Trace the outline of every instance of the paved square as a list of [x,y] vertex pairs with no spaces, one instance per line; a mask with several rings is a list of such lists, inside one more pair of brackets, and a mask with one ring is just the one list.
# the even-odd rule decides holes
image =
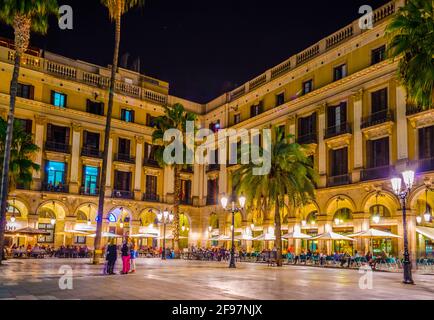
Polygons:
[[[71,299],[150,299],[178,300],[219,299],[242,299],[246,300],[265,299],[303,300],[324,299],[434,299],[434,275],[414,274],[416,285],[410,286],[401,283],[402,274],[379,272],[373,272],[373,289],[363,289],[359,288],[359,280],[362,275],[356,270],[328,269],[300,266],[268,267],[264,265],[239,263],[236,269],[228,269],[226,263],[173,260],[162,261],[158,259],[138,259],[137,264],[138,270],[136,274],[106,276],[102,275],[103,266],[91,266],[89,259],[83,260],[45,259],[41,260],[10,260],[0,267],[0,299],[36,300]],[[59,288],[60,266],[70,266],[73,271],[73,290],[63,290]],[[120,262],[115,269],[120,270]]]

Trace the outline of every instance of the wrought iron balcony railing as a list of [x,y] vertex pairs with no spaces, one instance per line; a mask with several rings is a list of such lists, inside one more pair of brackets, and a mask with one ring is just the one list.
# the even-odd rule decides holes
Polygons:
[[370,127],[387,122],[392,121],[394,121],[394,116],[392,111],[390,110],[383,110],[378,112],[377,112],[370,115],[362,119],[361,126],[362,129]]
[[55,185],[55,184],[54,184],[46,182],[42,183],[42,191],[52,192],[59,193],[69,193],[69,187],[67,184],[63,184],[59,183]]
[[117,189],[113,190],[112,196],[113,198],[128,199],[133,199],[134,194],[133,193],[132,191],[126,190],[115,190]]
[[70,152],[70,145],[69,145],[65,143],[61,143],[53,141],[46,141],[45,146],[45,150],[48,151],[64,153],[69,154]]
[[82,195],[93,196],[97,196],[99,193],[99,189],[97,188],[86,187],[82,186],[80,190],[80,194]]
[[98,149],[90,147],[83,147],[81,152],[81,156],[91,157],[96,158],[102,158],[103,154],[103,152]]
[[345,175],[332,176],[328,177],[327,184],[328,187],[332,187],[337,186],[346,185],[351,183],[351,178],[349,174],[343,174]]
[[417,172],[425,172],[434,171],[434,157],[429,157],[431,158],[426,158],[417,160]]
[[153,202],[160,202],[160,198],[158,194],[154,193],[144,193],[143,196],[142,200],[144,201]]
[[318,143],[318,136],[317,132],[313,132],[300,136],[298,136],[297,141],[297,143],[302,144],[314,144]]
[[345,134],[349,134],[352,133],[351,123],[342,123],[337,125],[336,125],[325,129],[325,133],[324,138],[327,139],[341,135]]
[[135,162],[135,158],[128,154],[116,153],[114,159],[114,161],[129,163],[134,164]]
[[374,180],[381,179],[385,179],[391,177],[393,174],[394,167],[392,166],[382,166],[380,167],[366,168],[361,171],[361,175],[360,179],[363,181]]

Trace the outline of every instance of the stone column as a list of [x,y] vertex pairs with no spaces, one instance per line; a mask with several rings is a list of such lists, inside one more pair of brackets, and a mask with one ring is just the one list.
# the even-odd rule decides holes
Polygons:
[[232,190],[228,190],[227,185],[227,178],[228,180],[227,174],[226,165],[221,164],[220,166],[219,177],[219,193],[222,194],[224,193],[227,194],[231,193]]
[[112,191],[112,182],[113,162],[113,136],[110,136],[109,142],[108,153],[107,170],[106,179],[106,183],[105,196],[107,197],[111,197]]
[[352,174],[352,180],[354,183],[360,181],[360,173],[363,166],[363,138],[361,130],[361,121],[363,113],[363,90],[359,90],[356,94],[353,95],[353,101],[354,109],[353,111],[354,117],[353,121],[354,125],[354,131],[353,135],[354,139],[354,168]]
[[[353,233],[355,233],[360,232],[364,230],[368,230],[369,226],[369,218],[365,219],[365,213],[363,212],[353,212]],[[361,255],[365,249],[364,247],[364,243],[363,239],[359,238],[355,238],[356,241],[353,242],[353,249],[358,251]],[[366,220],[367,220],[368,225],[367,223],[366,225]]]
[[201,177],[201,167],[199,164],[195,163],[193,166],[194,172],[192,186],[192,191],[193,205],[195,206],[199,206],[200,204],[200,200],[202,196],[201,194],[203,190],[203,187]]
[[46,122],[46,118],[42,116],[35,116],[35,133],[34,142],[40,149],[35,155],[34,162],[40,166],[40,171],[33,171],[33,176],[32,190],[41,190],[41,175],[44,170],[42,163],[43,158],[44,140],[44,129]]
[[319,134],[318,141],[318,169],[320,177],[319,187],[325,187],[327,183],[327,150],[326,145],[324,139],[324,134],[326,127],[326,114],[325,116],[326,108],[326,104],[322,104],[318,112],[318,136]]
[[397,134],[397,161],[408,159],[408,131],[407,127],[406,106],[406,92],[404,86],[398,85],[396,89],[396,112]]
[[136,143],[136,153],[134,181],[134,199],[138,201],[142,200],[142,190],[141,192],[142,186],[141,187],[142,180],[142,175],[143,155],[143,151],[144,137],[142,136],[137,136],[135,137]]
[[72,126],[73,131],[72,136],[71,160],[70,167],[71,165],[70,171],[69,188],[69,192],[73,194],[78,194],[80,186],[79,183],[79,171],[80,151],[81,133],[82,129],[81,125],[77,123],[73,123]]
[[[414,269],[416,265],[417,244],[416,229],[417,222],[416,224],[416,214],[411,210],[407,208],[406,213],[407,230],[408,242],[408,248],[410,252],[410,258],[413,264]],[[398,256],[402,258],[404,251],[404,233],[403,224],[402,209],[397,211],[398,215],[398,235],[402,237],[398,239]]]

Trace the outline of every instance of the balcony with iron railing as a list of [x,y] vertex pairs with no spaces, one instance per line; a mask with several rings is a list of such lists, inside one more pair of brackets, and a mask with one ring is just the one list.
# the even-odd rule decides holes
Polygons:
[[348,123],[343,123],[333,126],[326,128],[324,134],[324,139],[328,139],[342,135],[347,134],[351,134],[352,132],[352,130],[351,123],[346,122]]
[[145,158],[143,162],[143,166],[150,167],[160,168],[160,166],[157,160],[150,158]]
[[112,197],[114,198],[125,199],[133,199],[134,195],[135,194],[131,191],[127,190],[120,190],[114,189],[112,193]]
[[66,184],[59,183],[55,185],[51,183],[45,182],[43,182],[41,187],[43,192],[44,191],[58,193],[69,193],[69,186]]
[[92,196],[97,196],[99,194],[99,190],[98,188],[94,188],[82,186],[80,189],[80,193],[81,195]]
[[180,203],[183,205],[192,205],[193,203],[193,201],[191,197],[185,197],[180,199]]
[[351,178],[349,174],[345,174],[343,175],[333,176],[329,176],[327,179],[327,186],[329,187],[333,187],[338,186],[347,185],[351,183]]
[[297,141],[298,144],[317,144],[318,142],[318,136],[317,132],[313,132],[298,136]]
[[361,125],[361,129],[367,128],[370,127],[389,122],[393,122],[394,120],[394,115],[392,111],[390,110],[381,110],[383,111],[376,112],[366,117],[362,118]]
[[362,170],[361,173],[360,180],[363,181],[375,180],[388,178],[392,176],[394,172],[394,167],[389,165],[390,166],[384,166],[368,168]]
[[212,196],[209,196],[209,194],[206,198],[206,204],[207,206],[214,205],[218,205],[218,199],[216,197]]
[[81,152],[81,156],[96,158],[102,158],[103,156],[103,152],[98,149],[90,147],[83,147]]
[[116,153],[114,157],[114,161],[127,163],[134,164],[136,159],[129,154]]
[[145,194],[144,192],[142,199],[143,201],[154,202],[160,202],[160,198],[158,194],[151,192],[146,192]]
[[70,152],[70,146],[69,144],[52,141],[46,141],[45,146],[45,150],[47,151],[64,153],[69,154]]
[[426,158],[420,159],[416,161],[417,165],[417,172],[421,173],[426,172],[434,171],[434,157],[428,157],[430,158]]

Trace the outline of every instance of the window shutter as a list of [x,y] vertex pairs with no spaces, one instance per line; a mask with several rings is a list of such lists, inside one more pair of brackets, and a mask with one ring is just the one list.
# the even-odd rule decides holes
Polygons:
[[327,119],[328,127],[334,127],[336,125],[336,121],[335,110],[336,107],[329,107],[327,111]]
[[67,145],[71,144],[70,143],[70,128],[65,128],[65,142],[63,142]]
[[83,133],[83,147],[87,147],[88,146],[87,139],[88,131],[84,130]]
[[25,129],[27,133],[32,133],[32,120],[26,120],[26,124]]
[[87,98],[86,105],[86,112],[91,113],[91,101],[88,99]]
[[34,87],[33,85],[29,85],[29,99],[34,100]]
[[51,98],[50,103],[52,105],[54,105],[54,99],[55,91],[52,90],[51,92],[51,96],[50,100]]
[[103,102],[102,102],[100,103],[99,104],[99,111],[98,109],[99,113],[98,114],[102,116],[104,115],[104,106],[105,106]]
[[348,172],[348,148],[343,148],[342,151],[342,168],[341,174],[347,174]]
[[372,149],[373,147],[373,142],[372,140],[368,140],[366,143],[366,155],[367,159],[366,164],[367,164],[367,168],[372,168],[373,166],[375,154]]
[[344,102],[340,104],[341,120],[341,124],[343,124],[347,122],[347,104],[348,103]]
[[121,109],[121,120],[125,121],[125,109]]
[[130,141],[129,139],[125,139],[125,154],[129,155],[131,151],[130,148]]
[[135,120],[135,111],[133,110],[131,110],[131,120],[134,124]]
[[67,108],[67,96],[68,95],[64,94],[64,103],[63,107],[66,108]]

